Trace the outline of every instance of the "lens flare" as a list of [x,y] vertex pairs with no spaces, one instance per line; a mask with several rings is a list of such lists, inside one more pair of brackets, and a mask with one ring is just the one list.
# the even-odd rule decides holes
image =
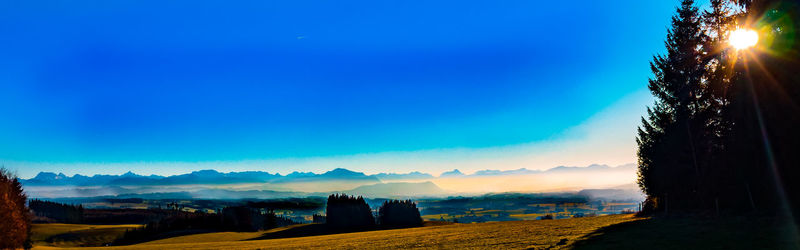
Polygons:
[[731,31],[729,35],[729,44],[738,50],[745,49],[753,46],[757,43],[759,38],[757,32],[753,30],[747,29],[736,29],[738,30]]

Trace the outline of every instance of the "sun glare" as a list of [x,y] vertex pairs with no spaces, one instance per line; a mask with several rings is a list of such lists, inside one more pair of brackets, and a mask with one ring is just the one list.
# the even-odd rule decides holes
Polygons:
[[754,46],[758,41],[758,35],[756,31],[747,29],[738,29],[731,32],[729,36],[729,41],[730,45],[739,50],[748,48]]

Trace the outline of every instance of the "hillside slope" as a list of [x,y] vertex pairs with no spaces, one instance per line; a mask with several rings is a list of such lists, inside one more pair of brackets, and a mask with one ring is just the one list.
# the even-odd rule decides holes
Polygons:
[[602,227],[638,219],[628,215],[613,215],[596,217],[556,220],[496,222],[473,224],[457,224],[441,226],[351,233],[292,238],[261,240],[243,240],[258,234],[248,233],[217,233],[179,237],[162,241],[161,243],[172,242],[167,244],[153,244],[158,242],[128,246],[113,247],[108,249],[279,249],[338,248],[372,249],[379,248],[399,249],[404,248],[477,248],[510,249],[541,248],[565,246]]
[[34,224],[32,228],[32,240],[35,246],[48,246],[67,247],[90,246],[101,246],[112,241],[123,234],[127,230],[142,226],[140,225],[97,225],[75,224],[65,224],[53,223],[51,224]]

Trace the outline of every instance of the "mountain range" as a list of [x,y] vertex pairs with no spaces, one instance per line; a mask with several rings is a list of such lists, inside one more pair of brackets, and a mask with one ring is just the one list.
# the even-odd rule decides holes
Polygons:
[[443,173],[437,177],[427,173],[413,172],[401,174],[395,173],[382,173],[370,175],[341,168],[337,168],[321,174],[309,172],[295,172],[285,175],[260,171],[252,171],[223,173],[215,170],[202,170],[180,175],[165,176],[153,175],[145,176],[130,172],[120,175],[100,175],[88,176],[77,174],[70,177],[62,173],[41,172],[31,179],[21,179],[22,183],[27,186],[97,186],[112,185],[116,186],[133,185],[143,186],[150,185],[178,185],[201,184],[211,185],[222,184],[267,183],[290,183],[340,181],[355,182],[365,184],[375,184],[386,182],[417,180],[426,180],[438,178],[465,178],[487,176],[520,175],[558,173],[572,173],[602,171],[612,171],[616,170],[631,171],[635,170],[635,164],[628,164],[615,167],[594,164],[586,167],[575,167],[561,166],[542,171],[522,168],[513,170],[481,170],[469,175],[463,173],[457,169]]
[[[586,167],[575,167],[561,166],[542,171],[522,168],[513,170],[481,170],[467,175],[457,169],[445,172],[437,177],[427,173],[415,172],[401,174],[395,173],[382,173],[370,175],[341,168],[318,174],[310,172],[293,172],[286,175],[257,171],[223,173],[213,170],[203,170],[174,176],[140,175],[130,172],[120,175],[97,175],[91,176],[79,175],[67,176],[62,173],[41,172],[34,178],[21,180],[30,196],[41,198],[78,197],[98,197],[172,199],[192,198],[197,199],[233,199],[252,198],[261,199],[314,196],[325,196],[331,193],[341,192],[369,197],[403,198],[414,197],[443,197],[451,195],[472,195],[466,191],[445,190],[433,182],[472,182],[470,178],[556,174],[578,174],[633,173],[637,166],[630,164],[615,167],[594,164]],[[641,194],[637,188],[626,188],[607,189],[587,189],[582,195],[607,198],[634,197]]]

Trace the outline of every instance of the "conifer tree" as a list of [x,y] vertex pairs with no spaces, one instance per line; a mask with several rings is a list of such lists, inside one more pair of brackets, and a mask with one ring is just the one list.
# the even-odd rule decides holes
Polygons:
[[683,0],[675,15],[665,43],[667,54],[654,56],[650,66],[654,76],[650,79],[648,87],[657,100],[653,106],[648,108],[647,119],[642,118],[642,124],[639,128],[637,137],[639,165],[639,184],[650,199],[655,201],[660,209],[671,207],[686,209],[700,206],[700,176],[706,165],[704,159],[709,151],[705,132],[706,118],[703,114],[708,107],[708,102],[703,102],[707,95],[707,89],[702,80],[705,74],[705,66],[708,59],[703,54],[702,47],[707,40],[701,28],[701,21],[698,10],[692,0]]

